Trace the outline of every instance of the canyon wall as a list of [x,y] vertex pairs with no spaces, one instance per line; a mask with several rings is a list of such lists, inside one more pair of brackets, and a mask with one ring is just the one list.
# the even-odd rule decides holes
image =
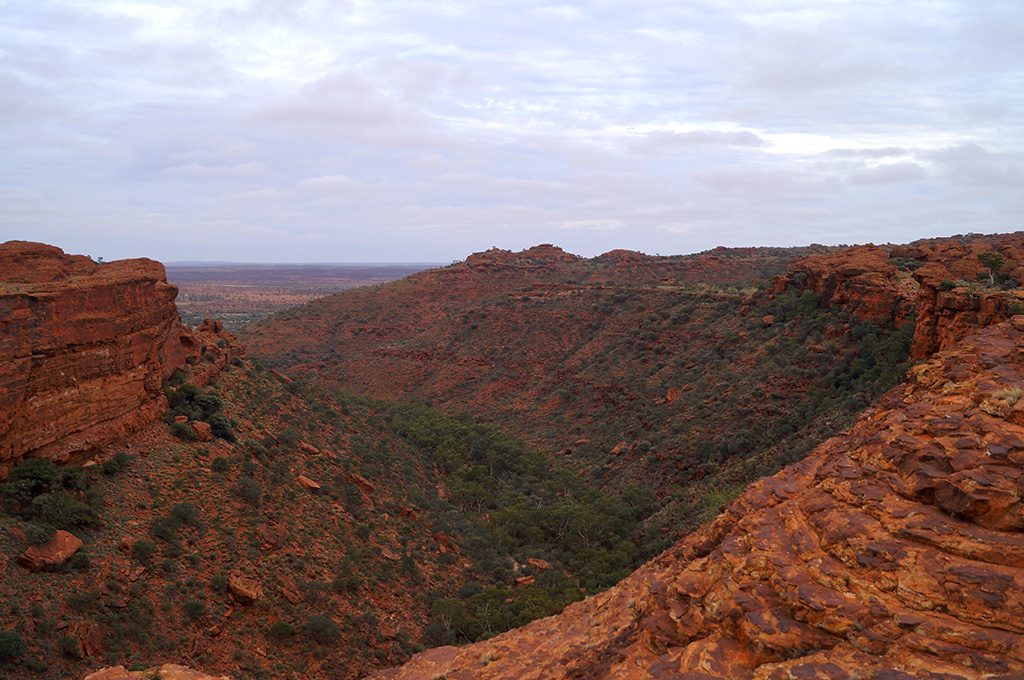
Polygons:
[[1021,496],[1021,463],[1024,459],[1024,359],[1024,316],[980,331],[911,370],[907,383],[892,390],[848,432],[823,443],[804,460],[750,486],[723,514],[606,592],[565,608],[563,613],[471,646],[438,648],[417,655],[408,665],[377,674],[383,680],[475,679],[632,678],[946,678],[1019,677],[1024,668],[1024,509]]
[[77,453],[95,449],[157,418],[166,407],[160,383],[198,350],[191,332],[181,324],[174,302],[178,290],[167,283],[162,264],[145,258],[98,264],[83,255],[68,255],[56,247],[11,240],[0,245],[0,475],[23,457],[40,456],[65,461]]
[[[856,246],[807,257],[796,262],[786,274],[775,277],[770,294],[777,294],[793,286],[819,294],[825,304],[844,307],[862,320],[881,325],[901,324],[913,319],[915,328],[911,352],[914,359],[922,359],[941,349],[951,347],[973,328],[999,322],[1024,311],[1024,292],[1015,284],[1024,284],[1024,233],[965,236],[923,240],[903,246]],[[982,258],[995,253],[1002,261],[998,271],[990,273],[1002,277],[986,286],[986,279],[990,274]]]

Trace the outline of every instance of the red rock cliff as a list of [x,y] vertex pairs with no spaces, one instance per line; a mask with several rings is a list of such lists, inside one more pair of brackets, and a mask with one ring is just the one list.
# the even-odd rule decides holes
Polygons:
[[63,461],[75,453],[96,448],[157,418],[165,406],[160,383],[196,351],[191,333],[182,326],[174,302],[178,289],[167,283],[163,265],[149,259],[136,259],[97,264],[84,256],[68,255],[56,247],[12,240],[0,245],[0,474],[20,458],[39,455]]
[[822,444],[805,460],[752,485],[722,515],[608,591],[571,606],[562,613],[475,645],[434,649],[416,656],[408,665],[376,676],[396,680],[465,679],[652,678],[1019,678],[1024,672],[1024,513],[1021,484],[1024,455],[1024,316],[982,330],[912,370],[908,383],[889,392],[851,431]]
[[920,241],[904,246],[855,246],[801,259],[785,274],[774,279],[771,295],[792,287],[813,291],[828,305],[842,306],[861,319],[881,325],[902,323],[913,317],[916,321],[911,353],[914,359],[926,358],[936,351],[950,347],[974,328],[999,322],[1024,309],[1024,292],[1020,288],[1005,290],[983,284],[987,271],[979,256],[993,252],[1003,258],[1001,273],[1009,276],[1019,284],[1024,284],[1024,233],[958,236]]

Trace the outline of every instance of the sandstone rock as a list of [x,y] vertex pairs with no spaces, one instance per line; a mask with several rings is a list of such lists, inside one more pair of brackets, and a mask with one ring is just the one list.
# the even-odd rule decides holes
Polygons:
[[231,680],[230,676],[212,676],[175,664],[166,664],[160,667],[148,669],[143,671],[129,671],[123,666],[109,667],[85,676],[84,680]]
[[548,561],[538,558],[531,557],[526,559],[526,564],[531,567],[539,571],[545,571],[551,569],[552,565]]
[[298,446],[300,451],[304,453],[311,454],[319,454],[320,450],[316,447],[306,442],[299,442]]
[[454,542],[445,532],[441,531],[434,534],[434,538],[438,545],[439,551],[441,553],[455,553],[459,552],[458,546]]
[[289,577],[280,577],[279,590],[282,596],[289,602],[294,605],[302,603],[304,599],[297,586],[293,580]]
[[529,575],[527,576],[517,577],[514,582],[516,587],[528,586],[529,585],[534,585],[536,581],[536,577],[533,575]]
[[381,556],[390,561],[397,561],[400,559],[399,555],[386,546],[383,546],[380,551]]
[[177,424],[184,424],[188,422],[188,416],[182,415],[177,415],[174,419],[174,423]]
[[313,480],[303,475],[299,475],[297,479],[299,485],[308,490],[315,492],[321,490],[321,485]]
[[55,247],[12,240],[0,245],[0,467],[29,455],[64,460],[76,452],[94,449],[160,418],[166,406],[160,382],[185,363],[185,358],[195,351],[191,333],[181,325],[174,301],[178,289],[167,284],[163,265],[148,259],[125,260],[99,265],[83,256],[66,255]]
[[258,580],[248,577],[236,572],[229,574],[228,581],[228,587],[234,599],[241,604],[248,605],[263,597],[263,591],[261,583]]
[[75,654],[79,659],[84,659],[92,656],[98,653],[102,650],[103,632],[99,624],[92,621],[84,621],[73,625],[70,632],[70,636],[76,641]]
[[83,543],[79,538],[64,530],[58,530],[50,542],[40,545],[33,545],[26,549],[18,559],[18,563],[32,571],[38,571],[63,564],[82,547]]
[[890,392],[849,431],[822,443],[805,459],[753,484],[715,520],[684,539],[608,591],[567,607],[563,612],[485,641],[456,649],[442,648],[417,655],[405,666],[372,676],[400,680],[450,678],[708,678],[787,680],[794,678],[1008,678],[1024,676],[1024,511],[1020,467],[1024,462],[1024,428],[979,408],[986,397],[1024,390],[1024,331],[1009,323],[986,327],[911,372],[907,385]]
[[207,442],[212,441],[213,437],[211,425],[202,421],[197,421],[192,423],[192,427],[197,439],[202,442]]
[[360,490],[369,495],[375,491],[375,486],[370,481],[358,474],[354,473],[345,475],[346,480],[360,488]]

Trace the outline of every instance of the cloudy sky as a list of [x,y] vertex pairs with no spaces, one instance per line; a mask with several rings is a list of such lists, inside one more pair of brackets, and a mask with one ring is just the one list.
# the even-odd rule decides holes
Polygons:
[[0,237],[39,240],[108,259],[143,255],[165,260],[310,261],[448,261],[491,246],[517,249],[549,241],[586,256],[621,247],[662,254],[692,252],[717,246],[904,241],[924,236],[1024,229],[1024,3],[1019,0],[862,0],[596,0],[562,3],[523,0],[0,0]]

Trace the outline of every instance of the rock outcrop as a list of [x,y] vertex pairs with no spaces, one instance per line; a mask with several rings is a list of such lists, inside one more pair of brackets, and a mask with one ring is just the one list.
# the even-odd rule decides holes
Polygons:
[[419,654],[405,666],[375,675],[396,680],[492,678],[950,678],[1021,677],[1024,669],[1024,413],[1018,405],[1024,387],[1024,316],[985,328],[913,369],[906,384],[891,390],[846,433],[823,443],[808,458],[750,486],[725,512],[608,591],[571,606],[559,615],[464,648],[439,648]]
[[828,305],[841,306],[860,319],[880,325],[901,324],[914,318],[915,326],[911,353],[914,359],[922,359],[939,350],[951,346],[974,328],[1005,320],[1012,314],[1024,311],[1024,293],[1013,285],[1009,290],[983,284],[989,272],[980,257],[986,254],[997,254],[1003,261],[998,273],[1024,285],[1024,232],[991,236],[973,235],[919,241],[905,246],[858,246],[810,256],[795,263],[787,273],[774,279],[771,291],[773,295],[792,287],[813,291]]
[[912,310],[917,287],[909,275],[901,272],[890,262],[888,253],[882,248],[872,245],[864,245],[812,256],[798,261],[786,275],[778,277],[773,283],[772,294],[794,285],[819,294],[826,304],[842,306],[860,318],[877,323],[887,323],[905,318]]
[[165,407],[160,382],[198,351],[192,333],[181,324],[174,302],[178,290],[167,283],[163,265],[149,259],[137,259],[98,264],[84,256],[66,255],[61,249],[41,244],[12,241],[0,244],[0,473],[25,456],[42,456],[65,461],[75,453],[95,449],[157,418]]
[[18,563],[32,571],[40,571],[44,569],[60,566],[73,556],[83,545],[82,540],[67,531],[58,530],[49,542],[39,545],[33,545],[27,548],[18,558]]
[[230,676],[212,676],[175,664],[166,664],[162,666],[140,671],[129,671],[123,666],[110,667],[102,669],[86,676],[83,680],[230,680]]

